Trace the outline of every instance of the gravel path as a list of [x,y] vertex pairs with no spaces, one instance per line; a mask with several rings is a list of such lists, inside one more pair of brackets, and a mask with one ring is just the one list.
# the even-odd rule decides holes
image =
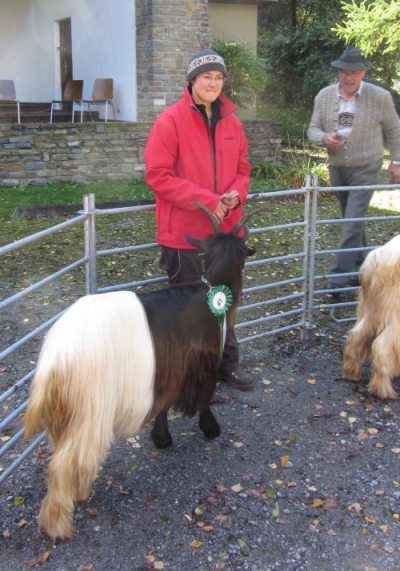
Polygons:
[[[175,442],[170,449],[159,451],[152,445],[147,427],[134,442],[116,441],[94,485],[90,500],[78,506],[75,513],[76,533],[71,541],[54,543],[38,533],[36,519],[46,489],[45,478],[48,449],[45,443],[38,457],[31,457],[2,487],[0,497],[0,567],[2,571],[22,571],[33,567],[49,571],[137,571],[156,569],[176,571],[228,570],[279,571],[392,571],[400,570],[400,484],[399,399],[389,403],[370,398],[360,386],[340,379],[341,357],[347,327],[337,323],[324,333],[322,329],[302,344],[295,332],[272,339],[260,340],[242,346],[243,363],[257,378],[256,389],[246,394],[222,385],[217,390],[213,409],[221,424],[222,434],[218,440],[207,441],[197,427],[197,419],[173,418],[169,424]],[[365,381],[370,373],[366,367]]]

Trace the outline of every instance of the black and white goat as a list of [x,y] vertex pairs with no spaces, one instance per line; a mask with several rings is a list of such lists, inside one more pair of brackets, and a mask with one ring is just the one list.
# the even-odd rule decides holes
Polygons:
[[357,321],[354,327],[349,332],[343,358],[343,376],[350,380],[361,381],[363,363],[372,362],[372,376],[367,388],[370,393],[381,399],[395,399],[397,395],[391,382],[394,377],[400,375],[400,234],[382,246],[371,251],[367,256],[360,269],[359,277],[361,282],[360,301],[357,311]]
[[204,253],[204,281],[173,286],[155,292],[135,294],[128,291],[91,295],[79,300],[65,312],[49,331],[41,350],[25,416],[25,439],[45,427],[54,449],[47,475],[48,492],[43,501],[39,516],[39,524],[53,538],[70,538],[74,529],[72,521],[75,502],[89,498],[92,483],[114,439],[138,433],[144,425],[155,418],[151,439],[161,449],[172,443],[167,421],[167,410],[172,407],[190,417],[199,412],[199,426],[207,438],[220,436],[220,427],[209,407],[218,379],[221,333],[220,324],[209,308],[207,295],[211,286],[225,285],[232,291],[232,303],[226,314],[228,324],[233,325],[241,294],[243,269],[246,256],[254,253],[238,235],[247,220],[262,208],[248,214],[228,233],[221,232],[213,214],[202,205],[195,204],[207,214],[213,225],[214,233],[203,241],[187,238],[189,242]]

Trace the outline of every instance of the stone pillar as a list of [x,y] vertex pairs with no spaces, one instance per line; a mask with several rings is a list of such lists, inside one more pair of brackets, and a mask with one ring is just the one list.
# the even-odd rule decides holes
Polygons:
[[136,0],[137,101],[137,121],[152,121],[169,105],[182,97],[183,90],[186,84],[186,73],[190,56],[198,50],[210,47],[211,41],[208,13],[208,0]]

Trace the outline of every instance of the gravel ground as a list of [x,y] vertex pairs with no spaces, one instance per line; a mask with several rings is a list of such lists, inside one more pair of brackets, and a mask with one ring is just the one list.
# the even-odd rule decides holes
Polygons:
[[[243,393],[221,384],[217,389],[213,409],[222,426],[221,438],[208,442],[197,427],[197,419],[171,418],[170,426],[175,442],[170,449],[159,451],[151,443],[148,426],[134,441],[116,441],[94,484],[90,500],[77,506],[75,514],[76,532],[71,541],[54,543],[38,532],[36,518],[46,489],[45,478],[48,450],[46,444],[4,483],[0,496],[0,542],[2,571],[20,571],[34,567],[50,571],[132,571],[162,569],[177,571],[226,570],[279,571],[392,571],[400,569],[400,541],[399,400],[384,402],[368,397],[363,387],[340,379],[341,357],[347,326],[329,323],[302,343],[296,332],[242,345],[243,364],[257,379],[254,391]],[[364,385],[370,374],[366,367]]]

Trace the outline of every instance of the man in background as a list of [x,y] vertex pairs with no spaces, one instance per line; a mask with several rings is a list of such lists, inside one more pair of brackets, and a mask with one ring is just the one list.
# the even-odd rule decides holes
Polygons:
[[[385,137],[389,148],[391,161],[388,170],[389,183],[400,183],[400,122],[390,92],[369,83],[362,81],[372,63],[366,59],[362,50],[356,47],[348,46],[338,60],[333,61],[331,65],[338,69],[337,83],[324,88],[317,94],[308,133],[309,140],[316,145],[327,148],[331,186],[335,187],[368,186],[377,184],[378,175],[382,167]],[[359,285],[358,277],[345,275],[354,272],[358,272],[366,253],[359,251],[346,251],[346,249],[366,247],[365,222],[360,220],[355,222],[345,222],[343,226],[342,238],[339,248],[345,250],[336,254],[329,270],[330,277],[324,288],[335,300],[340,298],[340,289],[349,285]],[[361,190],[337,192],[343,219],[365,218],[374,190]]]

